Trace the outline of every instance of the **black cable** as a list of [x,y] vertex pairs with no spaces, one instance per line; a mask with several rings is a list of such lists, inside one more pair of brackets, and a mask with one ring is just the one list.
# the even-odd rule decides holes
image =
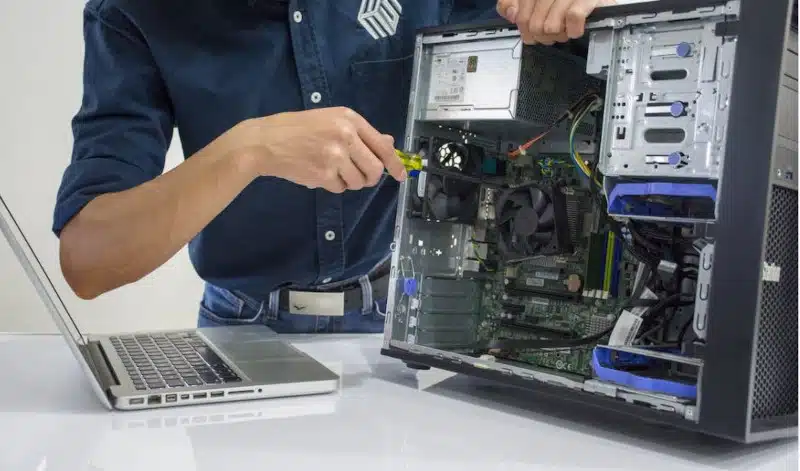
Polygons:
[[[641,334],[637,336],[637,340],[645,339],[660,331],[664,332],[674,316],[674,309],[677,308],[694,304],[694,300],[681,300],[682,293],[677,293],[661,300],[654,306],[641,316],[646,321],[653,321],[657,315],[669,308],[673,308],[671,312],[662,317],[658,324],[650,328]],[[662,342],[666,342],[666,339],[662,337]],[[651,341],[658,342],[654,339],[650,338]]]
[[677,338],[677,343],[680,347],[683,344],[684,338],[689,328],[692,324],[694,319],[692,315],[684,324],[681,329]]
[[629,223],[627,227],[632,236],[633,240],[644,246],[644,247],[652,252],[657,253],[662,252],[662,248],[658,246],[649,240],[641,234],[633,223]]
[[661,300],[652,307],[641,317],[646,318],[651,318],[668,308],[685,305],[690,305],[695,302],[692,300],[681,301],[682,293],[675,293]]
[[595,91],[591,90],[579,99],[569,108],[545,129],[546,130],[539,135],[545,135],[551,131],[566,120],[575,116],[586,107],[590,106],[599,97]]
[[649,238],[660,241],[669,243],[673,245],[676,241],[675,233],[667,233],[661,230],[659,227],[652,224],[647,224],[639,222],[633,222],[632,220],[631,225],[635,227],[640,234]]
[[648,253],[644,252],[637,247],[635,239],[629,240],[623,235],[621,224],[606,215],[606,222],[615,234],[625,245],[627,250],[638,260],[643,263],[653,272],[657,272],[659,260]]

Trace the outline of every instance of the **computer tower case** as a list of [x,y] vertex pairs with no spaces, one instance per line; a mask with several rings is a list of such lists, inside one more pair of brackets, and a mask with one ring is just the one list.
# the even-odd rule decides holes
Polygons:
[[797,255],[797,3],[789,0],[662,0],[597,9],[589,18],[585,38],[554,46],[524,45],[515,27],[503,21],[422,29],[417,35],[404,148],[425,158],[425,169],[401,185],[382,353],[416,368],[434,367],[520,386],[535,398],[542,394],[593,405],[650,421],[746,443],[797,435],[798,344]]

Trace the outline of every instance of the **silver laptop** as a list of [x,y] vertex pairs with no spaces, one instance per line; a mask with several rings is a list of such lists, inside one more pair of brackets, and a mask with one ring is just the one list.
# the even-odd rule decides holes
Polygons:
[[192,329],[188,330],[88,336],[82,334],[3,198],[0,195],[0,228],[74,354],[81,364],[95,391],[107,408],[129,410],[254,399],[331,393],[339,389],[339,376],[309,356],[279,338],[275,332],[265,326],[256,325]]

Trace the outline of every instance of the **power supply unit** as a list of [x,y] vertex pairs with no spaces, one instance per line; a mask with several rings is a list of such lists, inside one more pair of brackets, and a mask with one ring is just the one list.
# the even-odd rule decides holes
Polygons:
[[[529,133],[532,127],[546,127],[571,103],[590,91],[599,92],[604,85],[602,81],[585,73],[585,60],[555,47],[523,47],[516,31],[510,28],[497,28],[491,36],[479,41],[462,41],[456,36],[451,42],[446,38],[432,47],[423,49],[418,75],[419,81],[417,89],[420,93],[419,120],[445,124],[454,124],[467,129],[478,128],[484,131],[490,130],[513,139],[515,130]],[[587,123],[578,130],[584,135],[593,135],[594,123]]]

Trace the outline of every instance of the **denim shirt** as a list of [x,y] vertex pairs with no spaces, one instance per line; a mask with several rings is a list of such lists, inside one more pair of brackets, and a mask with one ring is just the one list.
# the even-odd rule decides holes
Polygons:
[[[242,120],[284,112],[343,105],[359,111],[375,128],[403,142],[415,33],[421,27],[496,18],[496,0],[197,0],[89,0],[84,11],[85,60],[83,101],[73,121],[74,148],[57,196],[53,227],[55,235],[96,195],[129,189],[161,175],[173,133],[176,129],[187,158]],[[398,185],[391,177],[372,188],[335,195],[320,189],[312,190],[278,178],[260,178],[253,182],[217,217],[189,243],[190,258],[198,274],[210,284],[260,297],[281,286],[312,286],[364,274],[387,255],[394,225]],[[402,9],[395,32],[360,19],[360,11],[377,8],[379,15],[394,12],[400,4]]]

